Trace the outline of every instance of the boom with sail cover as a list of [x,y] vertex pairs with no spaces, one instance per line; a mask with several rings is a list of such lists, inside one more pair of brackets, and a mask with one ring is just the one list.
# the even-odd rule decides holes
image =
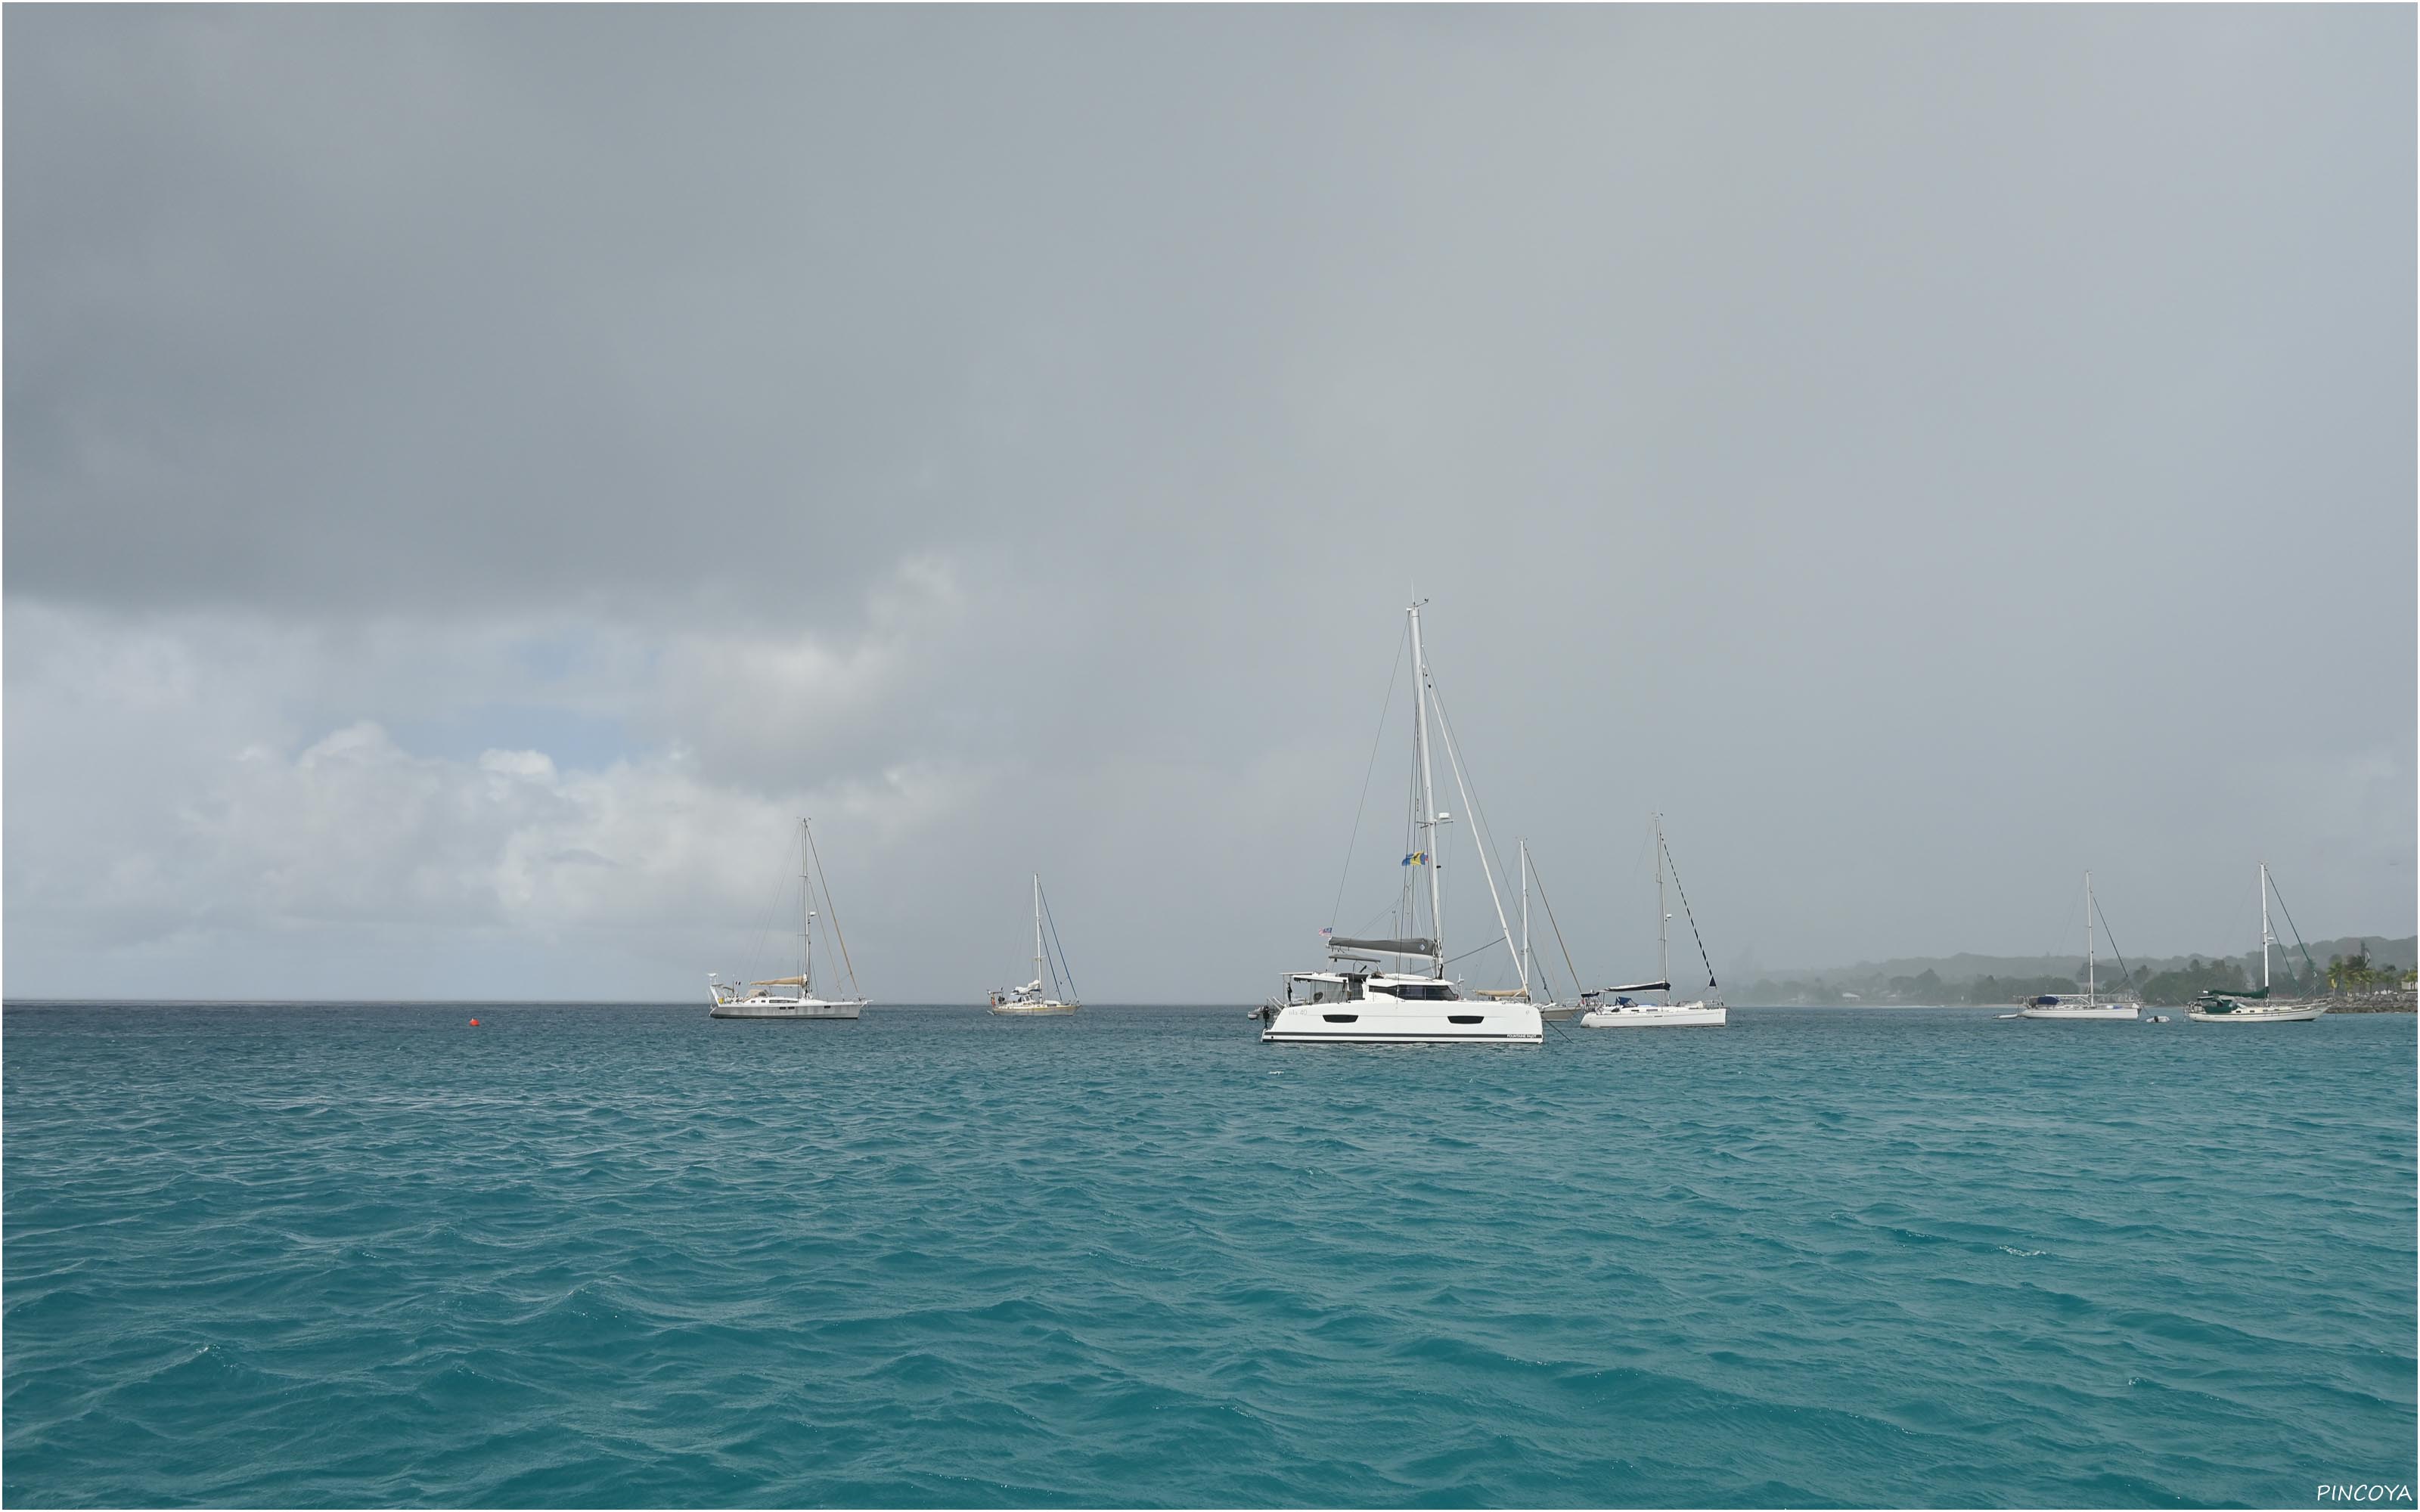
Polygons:
[[1432,938],[1362,938],[1329,936],[1328,941],[1329,949],[1358,949],[1396,955],[1437,957],[1440,953],[1439,942]]

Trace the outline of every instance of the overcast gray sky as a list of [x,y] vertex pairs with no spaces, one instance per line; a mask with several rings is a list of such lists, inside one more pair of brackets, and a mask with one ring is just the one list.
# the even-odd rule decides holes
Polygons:
[[[2261,856],[2314,936],[2414,927],[2414,14],[2411,8],[1354,9],[8,8],[6,14],[6,989],[11,995],[697,995],[705,971],[751,969],[796,815],[813,813],[863,985],[880,1000],[968,1000],[1025,972],[1027,874],[1043,872],[1080,986],[1094,1001],[1253,998],[1390,896],[1407,735],[1399,688],[1352,874],[1335,902],[1406,599],[1418,585],[1436,671],[1500,844],[1528,835],[1583,974],[1621,980],[1652,958],[1649,811],[1662,809],[1700,923],[1729,978],[1898,954],[2071,949],[2085,868],[2130,953],[2252,947]],[[1496,934],[1474,868],[1451,872],[1456,949]]]

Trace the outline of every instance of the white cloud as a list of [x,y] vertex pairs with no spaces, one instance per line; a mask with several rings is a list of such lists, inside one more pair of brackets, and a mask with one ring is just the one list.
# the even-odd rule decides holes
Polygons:
[[[346,993],[318,964],[341,963],[344,939],[380,935],[514,942],[543,954],[600,934],[667,941],[683,972],[760,912],[766,884],[799,814],[814,814],[855,864],[868,848],[910,844],[966,808],[984,788],[984,772],[939,753],[855,766],[794,760],[789,781],[766,784],[714,776],[691,746],[665,745],[587,765],[565,765],[544,749],[489,748],[469,757],[410,749],[373,717],[307,732],[296,715],[346,701],[365,713],[417,702],[408,687],[362,679],[361,646],[201,616],[147,625],[80,611],[12,607],[8,621],[7,896],[10,992],[94,991],[93,981],[249,951],[256,981],[295,981],[297,991]],[[728,631],[673,640],[650,677],[624,687],[625,714],[646,722],[691,699],[702,668],[740,678],[769,668],[767,694],[750,702],[779,729],[802,727],[824,706],[868,729],[882,730],[914,659],[882,626],[931,599],[921,590],[877,602],[873,632],[837,644],[790,631],[782,642]],[[523,626],[480,631],[459,626],[432,637],[431,657],[504,666]],[[575,968],[562,989],[628,995],[663,990],[663,980],[584,977]],[[920,567],[904,580],[932,586],[947,577]],[[483,678],[483,692],[512,692],[509,676]],[[395,989],[365,977],[353,995]]]

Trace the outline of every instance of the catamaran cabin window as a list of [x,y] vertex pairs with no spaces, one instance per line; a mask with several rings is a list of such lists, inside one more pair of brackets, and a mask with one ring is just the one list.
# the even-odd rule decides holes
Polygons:
[[1356,1001],[1359,996],[1359,979],[1348,977],[1342,980],[1326,980],[1315,979],[1293,978],[1288,979],[1288,1001],[1294,1005]]
[[1404,1000],[1416,1001],[1447,1001],[1457,1000],[1457,995],[1450,984],[1438,983],[1435,984],[1391,984],[1384,986],[1373,986],[1373,991],[1386,994]]

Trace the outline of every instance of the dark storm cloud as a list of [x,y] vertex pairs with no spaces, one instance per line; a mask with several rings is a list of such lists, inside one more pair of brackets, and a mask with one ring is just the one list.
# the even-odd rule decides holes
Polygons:
[[[2396,929],[2412,904],[2413,18],[2386,9],[12,9],[7,14],[7,588],[59,646],[218,616],[310,642],[313,657],[176,631],[187,646],[247,647],[219,694],[288,759],[357,720],[463,722],[438,707],[445,677],[357,640],[459,640],[428,666],[473,667],[533,638],[601,648],[578,686],[529,683],[628,733],[634,752],[681,748],[707,789],[924,774],[976,807],[890,883],[929,888],[1046,846],[1118,877],[1133,988],[1165,918],[1217,918],[1256,981],[1324,921],[1398,611],[1414,584],[1436,597],[1437,657],[1501,826],[1540,839],[1575,908],[1635,934],[1634,848],[1652,804],[1726,882],[1730,936],[1770,961],[2049,946],[2075,871],[2139,899],[2145,948],[2206,949],[2235,925],[2252,855],[2289,866],[2338,918],[2330,930]],[[88,780],[11,718],[9,777]],[[11,715],[62,688],[12,649]]]

